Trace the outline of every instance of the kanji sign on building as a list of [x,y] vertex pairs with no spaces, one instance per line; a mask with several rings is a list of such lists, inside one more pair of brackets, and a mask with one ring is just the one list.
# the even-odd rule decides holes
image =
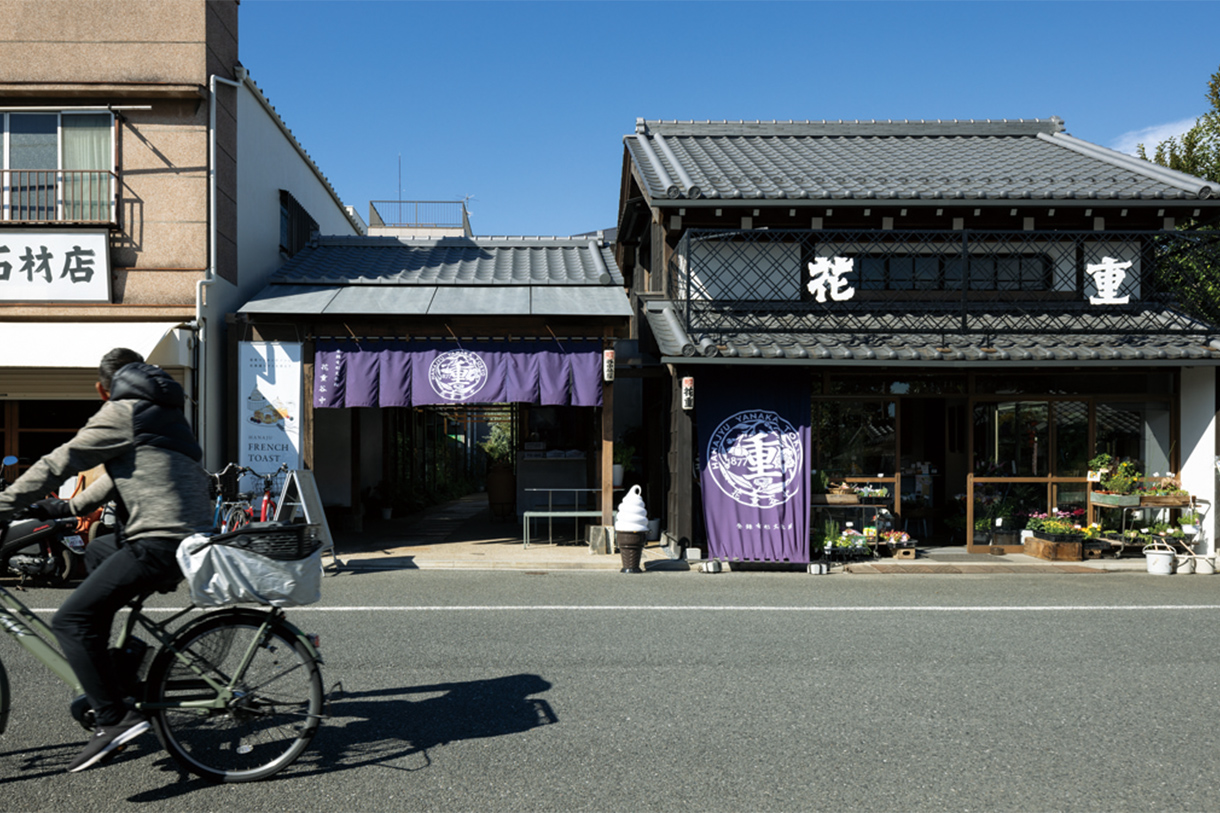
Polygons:
[[0,231],[0,302],[109,302],[111,295],[108,241],[108,233],[104,230],[74,232]]

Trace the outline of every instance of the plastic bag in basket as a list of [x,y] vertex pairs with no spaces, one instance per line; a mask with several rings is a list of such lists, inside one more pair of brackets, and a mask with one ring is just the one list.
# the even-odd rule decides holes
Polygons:
[[233,604],[250,603],[278,606],[298,606],[318,602],[321,596],[322,554],[320,548],[305,558],[287,561],[271,558],[229,545],[213,543],[211,534],[196,534],[185,539],[178,545],[177,558],[190,590],[192,602],[199,606],[220,606]]

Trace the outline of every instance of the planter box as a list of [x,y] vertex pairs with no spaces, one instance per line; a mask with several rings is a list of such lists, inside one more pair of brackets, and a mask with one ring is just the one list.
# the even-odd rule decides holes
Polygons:
[[1166,496],[1146,495],[1139,497],[1139,505],[1153,507],[1187,507],[1191,504],[1188,497],[1178,496]]
[[1094,505],[1098,505],[1114,507],[1132,507],[1141,505],[1141,497],[1138,495],[1129,495],[1095,492],[1090,496]]
[[835,505],[840,504],[859,504],[859,497],[855,494],[823,494],[821,495],[813,495],[811,498],[811,504]]
[[1082,541],[1066,542],[1051,541],[1037,536],[1027,538],[1024,552],[1035,557],[1053,561],[1083,561],[1083,546]]

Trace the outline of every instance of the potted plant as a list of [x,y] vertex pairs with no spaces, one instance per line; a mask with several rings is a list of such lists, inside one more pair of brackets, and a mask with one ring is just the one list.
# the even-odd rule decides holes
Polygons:
[[1094,504],[1116,507],[1140,505],[1140,498],[1137,489],[1141,481],[1141,474],[1133,461],[1115,461],[1111,455],[1102,453],[1088,462],[1089,470],[1097,473],[1099,488],[1090,494]]
[[1170,507],[1187,505],[1191,502],[1189,492],[1181,488],[1179,480],[1171,474],[1161,477],[1159,473],[1150,478],[1141,482],[1137,489],[1141,506],[1157,506]]
[[633,460],[635,453],[635,447],[619,441],[614,446],[612,470],[613,474],[613,485],[617,487],[623,485],[624,475],[635,470]]
[[502,519],[507,518],[515,512],[516,482],[513,467],[513,444],[510,430],[503,423],[495,423],[491,427],[486,438],[478,444],[487,456],[488,466],[486,480],[489,506],[494,516]]

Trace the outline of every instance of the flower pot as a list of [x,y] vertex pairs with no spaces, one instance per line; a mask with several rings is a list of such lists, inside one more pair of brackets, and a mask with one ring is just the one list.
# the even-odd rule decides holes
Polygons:
[[1171,575],[1173,571],[1174,555],[1173,551],[1165,549],[1154,549],[1150,548],[1144,550],[1146,561],[1147,572],[1156,575]]

